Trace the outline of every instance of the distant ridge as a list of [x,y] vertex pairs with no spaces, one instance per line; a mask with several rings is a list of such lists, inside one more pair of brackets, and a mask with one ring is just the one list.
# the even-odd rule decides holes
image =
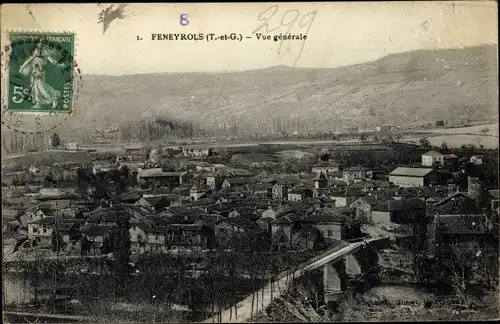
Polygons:
[[252,125],[261,125],[277,118],[284,118],[308,121],[316,127],[328,129],[335,123],[345,126],[371,126],[381,124],[402,124],[439,120],[457,121],[487,119],[497,122],[498,110],[497,45],[485,45],[461,49],[419,50],[406,53],[391,54],[375,61],[337,68],[294,68],[281,65],[258,70],[229,73],[161,73],[115,76],[83,75],[84,83],[77,103],[81,114],[73,123],[89,124],[90,116],[100,116],[94,121],[96,128],[111,124],[134,122],[143,111],[161,118],[195,122],[210,127],[214,125],[241,123]]

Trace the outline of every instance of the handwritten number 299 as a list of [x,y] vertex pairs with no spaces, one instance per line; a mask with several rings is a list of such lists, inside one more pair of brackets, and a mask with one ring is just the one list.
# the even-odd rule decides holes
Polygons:
[[[269,27],[269,21],[271,20],[278,10],[278,5],[273,5],[259,15],[257,19],[264,22],[252,32],[255,33],[259,31],[263,28],[266,28],[265,32],[272,32],[277,30],[283,27],[288,27],[287,33],[289,33],[291,29],[299,17],[299,10],[288,10],[283,16],[281,20],[281,24],[275,28],[271,29]],[[301,28],[307,27],[305,34],[307,34],[316,16],[317,11],[311,11],[303,16],[298,23],[298,27]],[[286,19],[289,14],[295,15],[290,21],[286,22]]]
[[183,14],[180,15],[180,24],[183,26],[187,26],[189,24],[188,15],[183,13]]

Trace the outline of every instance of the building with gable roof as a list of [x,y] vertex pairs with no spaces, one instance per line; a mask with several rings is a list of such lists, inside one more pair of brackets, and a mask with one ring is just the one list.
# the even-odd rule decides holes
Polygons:
[[389,182],[397,186],[404,187],[419,187],[440,184],[440,177],[439,173],[435,170],[431,168],[418,168],[402,167],[398,167],[389,174]]

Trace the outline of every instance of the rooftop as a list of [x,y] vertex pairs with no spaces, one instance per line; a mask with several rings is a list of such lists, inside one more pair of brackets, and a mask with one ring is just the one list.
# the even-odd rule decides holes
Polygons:
[[417,198],[407,198],[409,199],[393,200],[388,200],[381,204],[374,207],[373,211],[391,212],[396,211],[408,211],[408,212],[412,211],[426,208],[425,202]]
[[398,167],[390,173],[390,175],[395,176],[406,176],[419,177],[423,177],[427,175],[433,171],[433,169],[431,168],[418,168],[402,167]]
[[422,154],[422,156],[430,156],[434,157],[443,156],[443,154],[439,152],[431,150],[432,151],[425,152],[427,153]]
[[183,173],[181,172],[166,172],[162,171],[162,168],[152,168],[150,169],[142,169],[138,171],[138,176],[141,177],[178,177]]

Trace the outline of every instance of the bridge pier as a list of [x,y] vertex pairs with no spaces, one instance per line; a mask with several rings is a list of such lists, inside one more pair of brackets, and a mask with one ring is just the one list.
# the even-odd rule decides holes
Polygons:
[[[378,271],[378,253],[371,248],[366,246],[348,255],[341,259],[328,263],[323,266],[323,280],[324,302],[327,303],[336,300],[338,295],[347,289],[349,281],[354,277],[365,276],[362,280],[372,280]],[[365,286],[370,284],[367,281]]]
[[328,263],[324,265],[323,270],[323,281],[324,301],[327,305],[328,302],[336,299],[336,296],[346,289],[347,283],[345,272],[345,263],[343,259],[334,263]]

